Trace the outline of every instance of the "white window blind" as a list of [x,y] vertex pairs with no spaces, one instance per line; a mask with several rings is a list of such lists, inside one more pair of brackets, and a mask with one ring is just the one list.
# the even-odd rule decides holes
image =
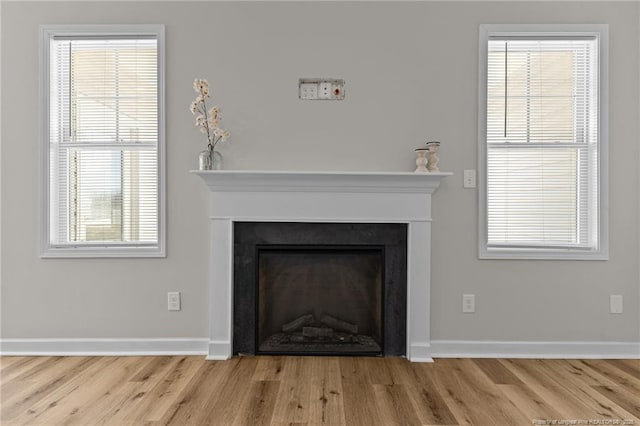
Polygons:
[[486,205],[486,249],[595,251],[599,249],[600,198],[599,159],[600,147],[599,116],[599,45],[597,35],[551,35],[529,33],[525,35],[491,35],[487,38],[486,77],[486,131],[485,147],[486,161],[485,201]]
[[49,39],[49,164],[49,247],[82,249],[103,248],[158,248],[160,238],[159,159],[159,53],[157,37],[152,35],[55,35]]

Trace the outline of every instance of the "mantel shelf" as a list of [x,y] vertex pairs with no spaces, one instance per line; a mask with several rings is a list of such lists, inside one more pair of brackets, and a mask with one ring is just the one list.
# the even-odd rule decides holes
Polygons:
[[191,173],[200,176],[212,192],[249,192],[253,191],[294,192],[300,191],[309,192],[365,192],[432,193],[436,190],[442,179],[453,174],[448,172],[430,173],[396,172],[352,172],[330,171],[319,172],[299,171],[266,171],[224,170],[208,171],[192,170]]

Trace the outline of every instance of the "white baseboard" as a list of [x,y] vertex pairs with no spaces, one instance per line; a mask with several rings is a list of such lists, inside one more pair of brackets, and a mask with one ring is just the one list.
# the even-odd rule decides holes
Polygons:
[[159,355],[207,355],[208,338],[126,338],[120,339],[106,338],[90,339],[82,338],[80,339],[0,339],[0,355],[5,356],[136,356]]
[[431,344],[423,342],[419,343],[410,343],[409,348],[409,352],[406,358],[412,362],[433,362],[432,353],[432,349]]
[[466,341],[432,340],[431,345],[431,357],[436,358],[523,358],[558,359],[640,359],[640,343],[636,342],[568,342],[546,341],[529,342],[525,341]]
[[208,360],[224,360],[232,358],[232,353],[231,342],[227,341],[207,341],[208,352],[206,358]]
[[[210,341],[206,338],[148,338],[138,339],[132,338],[116,339],[107,338],[103,339],[0,339],[0,355],[5,356],[129,356],[174,355],[202,355],[211,360],[224,360],[231,358],[231,344],[227,341]],[[640,359],[640,343],[632,342],[543,342],[507,341],[465,341],[435,340],[430,343],[411,344],[409,358],[413,362],[432,362],[434,358],[489,358],[590,359]]]

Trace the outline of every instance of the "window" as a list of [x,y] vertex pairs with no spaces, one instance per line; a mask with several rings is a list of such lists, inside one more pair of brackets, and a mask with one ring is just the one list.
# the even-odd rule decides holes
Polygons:
[[41,26],[42,136],[43,141],[42,178],[43,182],[42,257],[164,257],[164,190],[163,67],[164,30],[162,26],[98,26]]
[[606,190],[607,162],[606,137],[607,25],[482,25],[480,32],[480,116],[479,121],[480,151],[480,258],[572,259],[607,259],[607,207]]

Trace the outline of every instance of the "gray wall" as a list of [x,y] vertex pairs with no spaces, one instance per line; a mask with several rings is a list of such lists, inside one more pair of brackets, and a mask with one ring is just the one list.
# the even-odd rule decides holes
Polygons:
[[[232,138],[223,150],[227,169],[411,171],[414,166],[413,149],[427,140],[441,139],[441,169],[454,172],[434,195],[432,338],[445,340],[638,341],[639,329],[639,183],[638,169],[639,109],[639,3],[606,2],[409,2],[375,3],[291,2],[139,2],[2,3],[2,338],[132,337],[207,337],[208,284],[207,193],[201,180],[189,174],[204,143],[188,110],[194,77],[209,78],[214,101],[224,109],[223,124],[232,130]],[[610,261],[481,261],[477,259],[477,191],[462,188],[462,169],[477,167],[477,74],[478,26],[482,23],[610,23]],[[165,23],[167,40],[167,133],[168,255],[167,259],[83,260],[45,260],[38,258],[38,25],[58,23]],[[297,99],[298,77],[333,77],[347,80],[345,102],[302,102]],[[166,291],[183,291],[183,311],[166,311]],[[624,295],[624,315],[608,314],[609,293]],[[461,294],[476,293],[477,314],[461,314]]]

